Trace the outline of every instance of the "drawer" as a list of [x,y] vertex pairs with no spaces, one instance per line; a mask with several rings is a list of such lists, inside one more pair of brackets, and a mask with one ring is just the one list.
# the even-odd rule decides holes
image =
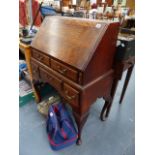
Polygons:
[[52,59],[51,60],[51,68],[63,75],[72,80],[76,82],[78,81],[78,72],[77,71],[66,66]]
[[39,66],[31,60],[31,62],[32,74],[33,78],[37,80],[38,78],[39,80]]
[[50,74],[44,69],[40,67],[39,69],[40,71],[40,76],[43,81],[47,82],[57,89],[60,90],[61,90],[62,81],[58,78]]
[[32,49],[32,55],[34,58],[48,66],[50,66],[50,61],[49,57],[43,54],[36,50]]
[[63,94],[65,98],[67,101],[75,106],[78,106],[79,104],[79,92],[70,86],[68,84],[64,83],[63,88]]

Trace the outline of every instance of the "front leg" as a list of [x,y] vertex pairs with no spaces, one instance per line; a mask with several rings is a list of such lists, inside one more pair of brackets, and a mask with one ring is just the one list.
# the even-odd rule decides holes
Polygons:
[[78,114],[74,112],[73,114],[76,122],[77,123],[78,133],[78,138],[76,143],[77,145],[81,145],[82,141],[81,142],[81,137],[82,129],[88,117],[89,113],[89,112],[86,113],[82,115]]
[[107,112],[108,107],[110,104],[110,102],[108,101],[106,101],[102,109],[100,116],[101,121],[105,121],[107,118],[108,117]]
[[104,121],[108,118],[110,111],[113,101],[117,87],[118,83],[118,79],[114,79],[113,82],[112,87],[110,93],[109,97],[110,95],[110,97],[104,99],[106,100],[101,112],[100,117],[101,120]]

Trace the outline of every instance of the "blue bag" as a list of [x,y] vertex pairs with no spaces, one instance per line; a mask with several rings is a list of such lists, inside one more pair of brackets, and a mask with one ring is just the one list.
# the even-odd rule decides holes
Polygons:
[[63,104],[59,103],[60,104],[52,105],[49,108],[47,123],[47,128],[46,126],[48,137],[48,139],[52,149],[55,150],[59,150],[71,145],[75,143],[78,137],[77,132],[74,126],[74,124],[68,112]]
[[20,59],[19,66],[19,77],[22,78],[24,77],[23,71],[27,69],[27,65],[25,61],[21,60]]
[[44,17],[47,16],[51,15],[52,16],[56,15],[56,10],[51,6],[41,6],[41,13]]

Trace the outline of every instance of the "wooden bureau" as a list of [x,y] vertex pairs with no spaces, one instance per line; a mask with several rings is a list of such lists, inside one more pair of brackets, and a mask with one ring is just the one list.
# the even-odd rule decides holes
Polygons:
[[74,117],[77,124],[78,132],[78,137],[77,144],[81,144],[81,136],[82,128],[87,119],[91,105],[93,104],[98,97],[103,97],[107,102],[111,102],[111,93],[110,95],[113,79],[113,71],[112,66],[115,53],[116,43],[118,32],[119,27],[119,23],[113,22],[106,22],[95,20],[84,19],[63,17],[51,17],[46,17],[43,22],[38,32],[31,45],[31,63],[33,80],[33,84],[37,92],[36,82],[41,81],[47,82],[55,88],[63,98],[64,102],[68,103],[72,108]]

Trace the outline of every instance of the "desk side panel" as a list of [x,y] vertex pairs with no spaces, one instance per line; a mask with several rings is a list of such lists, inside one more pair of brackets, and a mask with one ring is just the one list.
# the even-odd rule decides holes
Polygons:
[[111,23],[108,28],[103,37],[95,53],[90,61],[90,62],[87,67],[84,73],[83,82],[83,84],[89,83],[91,81],[104,74],[109,71],[112,67],[113,61],[114,61],[114,57],[116,50],[116,44],[119,28],[119,23]]

